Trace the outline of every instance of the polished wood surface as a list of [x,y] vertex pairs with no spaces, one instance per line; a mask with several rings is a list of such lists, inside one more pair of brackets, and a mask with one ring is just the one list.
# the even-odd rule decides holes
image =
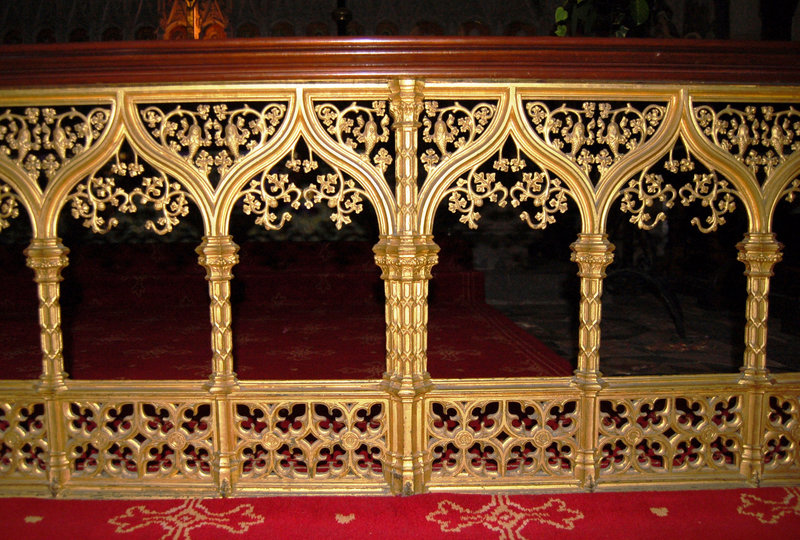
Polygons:
[[502,79],[587,80],[689,82],[800,83],[800,43],[587,38],[572,39],[547,37],[526,38],[490,37],[364,37],[360,38],[285,38],[208,41],[163,41],[1,46],[0,87],[8,87],[97,83],[103,84],[234,81],[267,81],[405,77]]

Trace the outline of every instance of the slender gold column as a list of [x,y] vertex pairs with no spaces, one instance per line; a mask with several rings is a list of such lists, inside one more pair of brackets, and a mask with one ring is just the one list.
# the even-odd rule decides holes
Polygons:
[[613,246],[608,240],[606,234],[579,234],[578,240],[571,245],[572,253],[571,260],[578,264],[581,287],[578,367],[575,373],[575,382],[582,392],[581,403],[579,440],[580,444],[575,470],[575,475],[583,488],[594,489],[597,477],[596,448],[598,436],[598,394],[603,386],[599,364],[602,282],[606,275],[605,270],[613,260]]
[[424,395],[430,388],[430,377],[427,371],[427,299],[430,270],[436,262],[438,249],[430,236],[419,235],[417,227],[418,177],[417,159],[419,116],[422,110],[422,82],[413,80],[400,80],[389,83],[392,93],[390,106],[396,142],[396,180],[395,191],[398,210],[395,235],[381,237],[379,244],[375,246],[376,262],[381,269],[385,284],[386,306],[386,359],[385,388],[389,395],[388,427],[387,480],[394,493],[412,494],[424,491],[425,482],[430,473],[430,464],[425,453],[426,416]]
[[387,371],[384,375],[385,388],[390,397],[389,415],[387,479],[394,493],[412,494],[423,492],[426,478],[430,475],[430,463],[425,455],[426,441],[426,415],[423,396],[430,388],[430,376],[427,370],[427,329],[428,311],[427,300],[430,271],[437,261],[438,246],[434,244],[431,237],[383,237],[375,248],[376,262],[382,270],[382,278],[385,282],[386,308]]
[[215,441],[215,464],[214,469],[217,488],[222,496],[228,496],[232,494],[237,469],[234,457],[233,408],[229,395],[238,385],[233,363],[232,313],[230,299],[230,281],[233,277],[232,270],[233,266],[238,263],[238,247],[233,241],[231,236],[207,236],[196,250],[199,256],[198,261],[206,270],[206,278],[209,282],[212,356],[212,374],[207,388],[214,396],[214,413],[216,434]]
[[747,233],[743,241],[737,245],[739,251],[738,259],[745,264],[745,274],[747,278],[747,288],[744,365],[741,369],[742,373],[741,383],[747,386],[744,405],[743,447],[742,452],[741,473],[752,483],[759,485],[763,469],[762,440],[763,436],[763,422],[766,390],[771,383],[766,365],[767,328],[768,310],[768,297],[770,278],[773,274],[774,265],[781,260],[781,244],[776,241],[774,233]]
[[68,263],[67,255],[69,251],[57,238],[36,238],[25,251],[28,266],[34,270],[38,291],[42,357],[43,366],[38,388],[45,401],[49,458],[48,469],[50,490],[54,497],[59,495],[69,478],[69,465],[66,455],[66,435],[64,421],[66,415],[61,402],[57,396],[60,391],[66,389],[63,353],[63,342],[61,328],[60,291],[61,273]]

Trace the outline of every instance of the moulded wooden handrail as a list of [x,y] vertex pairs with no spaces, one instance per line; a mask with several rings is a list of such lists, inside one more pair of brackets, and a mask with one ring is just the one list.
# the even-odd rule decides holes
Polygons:
[[210,41],[155,41],[1,46],[0,87],[17,87],[58,85],[238,81],[278,81],[319,79],[410,77],[444,78],[564,80],[603,80],[626,81],[759,83],[784,84],[800,82],[800,43],[598,38],[512,37],[383,37],[327,38],[271,38]]

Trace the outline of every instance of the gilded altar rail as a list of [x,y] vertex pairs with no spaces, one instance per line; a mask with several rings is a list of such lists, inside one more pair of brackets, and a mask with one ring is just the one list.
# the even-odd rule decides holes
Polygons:
[[[800,379],[797,374],[772,375],[766,367],[769,282],[782,247],[771,228],[777,203],[794,201],[800,187],[800,87],[783,84],[737,84],[728,73],[717,82],[585,81],[534,82],[513,77],[457,80],[439,76],[351,76],[345,81],[280,82],[271,75],[258,82],[206,82],[98,85],[72,83],[64,88],[24,86],[11,68],[12,87],[0,90],[0,230],[12,220],[29,218],[34,237],[25,253],[38,288],[43,375],[36,381],[0,381],[0,483],[4,494],[79,496],[233,495],[259,493],[418,493],[430,490],[616,489],[660,484],[690,487],[797,482],[800,477]],[[386,351],[384,379],[368,381],[244,381],[234,371],[230,285],[239,250],[228,230],[231,213],[239,200],[257,225],[276,231],[303,208],[326,203],[334,227],[343,227],[368,204],[373,207],[381,236],[374,248],[386,294]],[[580,279],[579,363],[572,378],[434,380],[427,374],[427,292],[438,249],[432,234],[437,208],[445,201],[466,227],[478,227],[484,204],[508,205],[533,229],[544,229],[569,208],[577,209],[582,222],[571,251]],[[211,330],[207,381],[76,381],[65,374],[59,301],[61,273],[70,259],[56,232],[63,208],[98,235],[119,225],[118,215],[146,207],[156,214],[145,226],[155,234],[169,234],[189,212],[199,212],[205,235],[197,252],[208,281]],[[614,251],[605,226],[612,208],[628,214],[633,228],[653,229],[677,202],[701,207],[707,217],[692,224],[712,235],[738,205],[747,214],[748,230],[737,247],[747,280],[745,350],[739,374],[632,377],[602,377],[601,288]],[[693,171],[693,180],[677,188],[664,178],[679,171]],[[513,185],[499,182],[496,171],[517,173]],[[96,80],[110,82],[111,71],[101,66]]]

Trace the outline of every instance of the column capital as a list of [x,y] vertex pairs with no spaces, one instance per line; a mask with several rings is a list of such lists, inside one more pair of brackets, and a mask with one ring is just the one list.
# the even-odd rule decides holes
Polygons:
[[198,257],[198,263],[207,270],[206,280],[228,280],[232,278],[232,268],[239,262],[238,253],[239,246],[233,242],[232,236],[226,235],[220,236],[207,236],[203,237],[202,243],[196,250]]
[[419,80],[409,79],[399,79],[390,81],[389,85],[391,93],[390,100],[390,113],[394,120],[392,128],[396,130],[405,128],[416,129],[422,124],[417,120],[423,109],[423,100],[424,82]]
[[439,246],[433,240],[432,235],[409,235],[407,236],[382,236],[380,242],[373,247],[376,263],[382,270],[382,279],[387,280],[413,281],[418,280],[427,280],[431,278],[431,270],[438,261]]

